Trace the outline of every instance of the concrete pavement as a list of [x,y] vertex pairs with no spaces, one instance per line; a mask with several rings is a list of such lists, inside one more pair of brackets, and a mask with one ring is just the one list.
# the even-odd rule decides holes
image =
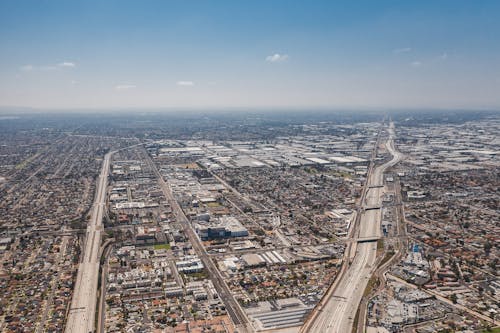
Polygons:
[[[320,311],[316,316],[312,316],[312,323],[307,323],[306,332],[336,332],[340,333],[351,332],[355,316],[360,302],[369,279],[375,267],[377,247],[377,241],[371,242],[361,242],[357,244],[353,261],[347,268],[331,294],[319,306]],[[376,207],[381,205],[384,188],[377,185],[383,184],[383,175],[385,170],[399,162],[401,156],[394,148],[394,126],[392,122],[389,127],[390,136],[385,145],[393,157],[390,161],[378,167],[374,168],[368,178],[368,190],[361,208]],[[359,231],[358,238],[375,238],[380,236],[381,209],[370,209],[362,210],[359,222]]]
[[110,152],[105,155],[102,166],[101,172],[98,178],[95,198],[89,222],[87,226],[85,243],[76,281],[70,310],[69,311],[65,332],[70,333],[85,333],[94,332],[96,306],[97,300],[98,273],[100,264],[99,260],[99,251],[101,243],[102,221],[105,210],[107,183],[108,185],[108,172],[110,164],[110,160],[113,152]]

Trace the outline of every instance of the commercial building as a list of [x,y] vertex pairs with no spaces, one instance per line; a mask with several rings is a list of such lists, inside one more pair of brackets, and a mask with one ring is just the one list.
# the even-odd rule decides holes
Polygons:
[[245,237],[249,235],[248,231],[235,217],[229,216],[223,216],[219,218],[206,221],[200,221],[194,224],[195,229],[200,239],[204,240],[225,238],[234,237]]

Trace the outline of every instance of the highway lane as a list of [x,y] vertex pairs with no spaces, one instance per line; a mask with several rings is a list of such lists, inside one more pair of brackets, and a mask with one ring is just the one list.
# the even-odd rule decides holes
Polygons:
[[79,267],[70,310],[68,316],[65,332],[70,333],[88,333],[94,331],[96,302],[97,302],[97,297],[98,275],[100,262],[99,251],[103,227],[102,226],[102,221],[105,210],[107,185],[108,183],[108,173],[111,157],[114,152],[110,152],[105,155],[102,166],[101,172],[98,178],[95,198],[86,232],[85,244],[81,261]]
[[96,332],[101,333],[105,332],[105,308],[106,310],[105,302],[105,298],[107,286],[107,279],[109,267],[109,263],[108,258],[113,246],[109,245],[116,241],[113,238],[112,240],[108,239],[102,246],[103,250],[103,255],[105,259],[104,265],[102,267],[102,273],[100,277],[101,281],[98,309],[97,316],[98,314],[97,323],[97,327]]
[[[357,332],[365,332],[366,328],[366,324],[367,306],[371,298],[379,293],[386,288],[386,280],[385,273],[395,262],[399,261],[405,252],[406,247],[407,249],[406,231],[403,220],[404,214],[402,204],[401,191],[398,180],[395,184],[395,204],[397,205],[396,222],[396,241],[395,246],[396,252],[389,260],[377,267],[376,271],[373,274],[380,282],[377,289],[372,291],[370,298],[364,299],[361,301],[359,309],[359,319],[357,325]],[[382,258],[377,258],[377,263],[379,263]],[[386,255],[387,251],[383,254]]]
[[[369,279],[374,269],[376,259],[377,243],[373,242],[358,243],[353,261],[342,276],[329,298],[325,299],[320,311],[309,325],[307,331],[312,332],[337,332],[342,333],[351,332],[357,309]],[[369,187],[382,184],[384,171],[399,162],[401,155],[394,148],[394,126],[391,122],[389,129],[390,136],[385,145],[393,157],[390,161],[373,169],[368,178],[369,189],[362,204],[362,208],[380,206],[384,188],[380,187]],[[381,209],[363,210],[359,223],[359,231],[358,238],[373,237],[380,237]]]

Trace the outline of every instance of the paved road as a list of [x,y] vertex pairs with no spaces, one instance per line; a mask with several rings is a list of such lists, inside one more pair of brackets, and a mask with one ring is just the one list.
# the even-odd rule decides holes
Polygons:
[[103,215],[105,211],[106,193],[110,160],[113,152],[109,152],[104,158],[101,172],[98,178],[96,194],[91,214],[90,220],[87,226],[85,245],[82,258],[79,267],[71,305],[66,325],[66,333],[88,333],[94,331],[96,303],[97,301],[97,293],[99,265],[99,251],[101,243],[102,223]]
[[165,181],[154,163],[148,155],[148,162],[151,168],[156,174],[163,192],[170,204],[175,215],[177,221],[182,224],[184,233],[188,238],[195,251],[203,263],[213,284],[219,296],[225,305],[228,314],[235,325],[238,332],[252,332],[253,330],[243,310],[231,294],[230,290],[221,274],[209,256],[184,213],[182,209],[177,202],[173,195],[169,184]]
[[404,254],[406,253],[407,245],[406,226],[404,224],[404,215],[403,206],[401,205],[402,201],[400,185],[399,186],[399,179],[395,184],[395,203],[397,204],[396,223],[396,227],[395,246],[396,252],[392,257],[383,264],[379,266],[381,261],[387,253],[384,253],[382,257],[377,258],[377,269],[373,274],[380,282],[378,288],[372,292],[368,298],[364,298],[361,303],[359,309],[359,316],[357,332],[365,332],[366,328],[366,323],[367,307],[371,298],[381,293],[386,287],[386,280],[385,273],[394,263],[399,261]]
[[[342,333],[351,332],[355,316],[361,299],[369,279],[374,269],[374,265],[376,260],[377,242],[358,243],[356,249],[353,261],[341,278],[329,298],[325,299],[319,314],[312,319],[314,320],[308,327],[308,332],[337,332]],[[379,237],[380,233],[381,213],[380,209],[363,210],[359,223],[359,238]],[[393,141],[394,133],[393,123],[391,123],[389,130],[391,135],[385,145],[393,157],[391,161],[373,169],[371,174],[368,179],[368,186],[379,185],[383,183],[383,175],[385,170],[399,162],[401,155],[395,150]],[[380,206],[384,189],[381,187],[370,187],[365,198],[365,202],[362,203],[364,208],[369,207]]]
[[98,314],[97,324],[97,328],[96,333],[105,333],[105,321],[106,317],[105,316],[106,308],[105,303],[107,284],[107,280],[109,268],[109,263],[108,258],[111,251],[113,247],[112,242],[113,244],[116,240],[113,238],[106,240],[102,247],[103,251],[103,254],[98,256],[101,257],[102,255],[105,259],[104,264],[102,267],[102,272],[100,277],[101,281],[98,309],[97,316]]

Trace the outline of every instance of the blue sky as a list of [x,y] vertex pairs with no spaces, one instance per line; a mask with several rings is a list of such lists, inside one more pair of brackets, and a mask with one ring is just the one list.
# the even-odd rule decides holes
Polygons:
[[201,108],[233,107],[410,108],[500,108],[500,1],[255,1],[60,1],[54,0],[12,1],[2,0],[0,4],[0,106],[26,106],[42,108],[190,107]]

